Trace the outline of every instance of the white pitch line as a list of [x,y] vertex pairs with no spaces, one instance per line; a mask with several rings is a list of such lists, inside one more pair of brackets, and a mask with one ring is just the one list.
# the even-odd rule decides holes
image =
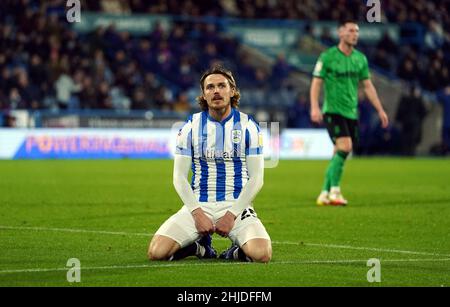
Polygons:
[[91,230],[76,229],[56,228],[34,227],[26,227],[10,226],[6,226],[0,225],[0,229],[19,230],[43,231],[45,231],[66,232],[73,233],[85,233],[100,234],[113,235],[136,236],[142,236],[149,237],[153,235],[154,234],[148,233],[138,233],[116,232],[111,231]]
[[[206,262],[190,263],[175,263],[157,264],[114,266],[82,267],[79,269],[83,271],[88,270],[105,270],[128,269],[153,268],[171,268],[182,267],[205,266],[219,266],[242,265],[252,265],[252,263],[244,262],[216,262],[204,261]],[[347,260],[327,260],[283,261],[272,261],[267,265],[290,265],[327,264],[344,264],[361,263],[366,264],[368,259],[351,259]],[[0,274],[17,273],[53,272],[58,271],[68,271],[71,267],[47,268],[25,269],[16,269],[0,270]],[[399,262],[443,262],[450,261],[449,257],[444,259],[392,259],[380,260],[380,263],[384,263],[388,262],[392,263]]]
[[[435,253],[414,251],[368,247],[360,247],[345,245],[330,244],[314,243],[308,243],[285,241],[272,241],[272,244],[305,246],[322,247],[326,248],[347,249],[369,251],[383,252],[404,254],[419,255],[427,256],[446,257],[450,257],[450,255],[446,254]],[[72,229],[60,228],[31,227],[13,226],[6,226],[0,225],[0,229],[21,230],[44,231],[66,232],[73,233],[85,233],[100,234],[113,235],[136,236],[142,236],[150,238],[154,234],[150,233],[138,233],[118,232],[95,230]],[[223,238],[217,238],[220,240],[227,240],[229,239]]]
[[450,255],[425,252],[409,251],[405,250],[389,249],[376,248],[364,247],[359,247],[342,245],[328,244],[327,244],[305,243],[303,245],[310,246],[324,247],[333,248],[344,249],[363,250],[367,251],[386,252],[394,253],[407,254],[418,255],[446,257],[450,257]]

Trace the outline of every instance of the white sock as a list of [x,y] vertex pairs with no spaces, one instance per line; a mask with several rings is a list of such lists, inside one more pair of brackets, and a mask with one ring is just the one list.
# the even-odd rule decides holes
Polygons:
[[202,257],[205,255],[205,251],[206,251],[204,247],[197,242],[195,242],[197,246],[197,248],[196,255]]
[[239,248],[237,248],[233,253],[233,259],[237,259],[235,260],[239,259],[238,252],[239,252]]
[[340,187],[331,187],[331,188],[330,192],[333,193],[340,193]]

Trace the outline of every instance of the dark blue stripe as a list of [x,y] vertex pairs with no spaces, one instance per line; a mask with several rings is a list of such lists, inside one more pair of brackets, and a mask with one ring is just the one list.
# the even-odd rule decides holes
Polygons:
[[225,164],[223,160],[218,160],[216,163],[217,172],[216,189],[216,201],[224,201],[225,199],[225,177],[226,179],[225,170]]
[[216,154],[215,157],[217,175],[216,180],[216,201],[225,201],[225,184],[226,180],[225,165],[223,158],[224,144],[224,125],[220,123],[215,123],[216,132],[215,145],[215,150]]
[[204,147],[206,150],[207,142],[207,130],[206,132],[207,124],[207,113],[203,112],[201,115],[199,134],[200,137],[199,140],[200,145],[199,146],[201,150],[199,153],[200,154],[199,158],[201,170],[200,184],[200,197],[199,202],[208,202],[208,166],[206,160],[206,156],[204,151]]
[[250,143],[250,134],[248,130],[249,129],[246,129],[245,138],[245,154],[248,155],[249,155]]
[[233,195],[234,199],[237,199],[239,196],[242,190],[242,163],[241,158],[237,157],[233,157],[234,169],[234,188]]
[[201,170],[200,183],[200,196],[199,201],[202,202],[207,202],[208,200],[208,167],[207,162],[203,159],[205,158],[200,158],[200,166]]
[[[242,190],[242,162],[240,157],[241,155],[241,142],[237,143],[233,143],[233,154],[234,176],[234,188],[233,195],[234,199],[238,198]],[[240,112],[235,110],[234,111],[234,115],[233,131],[242,131],[241,127],[240,116]]]

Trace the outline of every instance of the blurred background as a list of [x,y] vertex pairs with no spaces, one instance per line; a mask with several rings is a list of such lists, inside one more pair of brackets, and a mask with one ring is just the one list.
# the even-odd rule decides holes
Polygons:
[[[133,0],[81,0],[81,22],[68,22],[66,15],[70,8],[65,0],[1,0],[0,5],[0,115],[0,158],[93,157],[164,157],[169,151],[167,130],[176,122],[185,120],[188,114],[199,111],[195,98],[200,92],[198,81],[201,73],[213,63],[221,62],[233,71],[241,91],[241,111],[254,115],[259,122],[279,122],[282,133],[280,146],[289,151],[292,157],[318,158],[307,151],[315,147],[319,153],[328,141],[324,127],[314,126],[309,120],[309,88],[312,70],[320,52],[337,43],[336,22],[345,17],[359,21],[360,37],[357,48],[368,56],[373,80],[383,104],[392,122],[388,129],[381,129],[376,113],[364,96],[360,95],[360,122],[361,142],[355,150],[356,155],[442,156],[450,154],[450,34],[449,1],[403,1],[381,0],[381,23],[368,23],[366,1],[352,0],[329,1],[259,0],[186,1],[166,0],[155,1]],[[120,131],[129,131],[131,136],[120,136]],[[144,134],[136,140],[137,131]]]

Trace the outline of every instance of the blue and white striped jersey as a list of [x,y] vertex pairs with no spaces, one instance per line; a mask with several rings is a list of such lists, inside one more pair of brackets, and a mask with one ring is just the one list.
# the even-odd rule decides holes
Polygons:
[[246,114],[232,108],[230,115],[220,123],[209,115],[208,111],[198,113],[191,115],[177,136],[176,154],[192,157],[192,175],[191,186],[199,202],[210,202],[234,200],[238,198],[242,189],[249,179],[247,171],[246,157],[253,155],[263,155],[262,136],[258,124]]

